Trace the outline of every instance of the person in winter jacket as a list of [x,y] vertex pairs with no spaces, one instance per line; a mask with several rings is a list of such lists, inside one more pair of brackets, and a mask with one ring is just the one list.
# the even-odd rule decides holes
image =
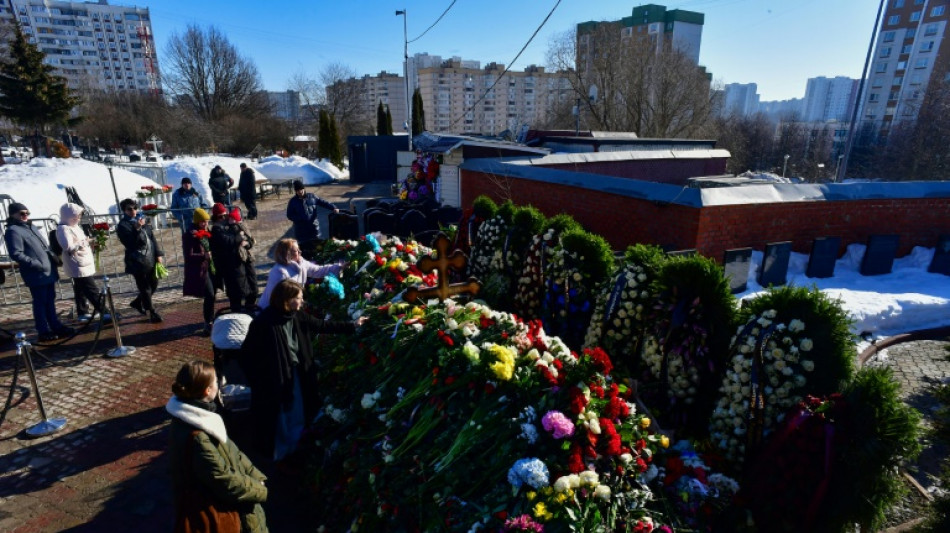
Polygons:
[[320,364],[314,357],[312,339],[318,333],[351,333],[366,319],[362,316],[357,322],[335,321],[324,321],[300,311],[303,304],[303,287],[292,280],[284,280],[275,287],[271,294],[269,304],[251,323],[241,348],[239,359],[252,391],[250,415],[255,428],[255,448],[261,453],[278,461],[295,450],[307,420],[312,420],[318,410],[317,381],[317,368]]
[[44,238],[29,220],[30,211],[23,203],[10,203],[4,236],[8,254],[18,265],[22,279],[29,289],[32,297],[32,312],[40,341],[48,341],[70,336],[75,331],[61,323],[57,315],[55,307],[55,283],[59,278],[58,271],[52,259],[53,255]]
[[302,257],[300,247],[297,241],[289,238],[278,240],[274,253],[276,263],[268,274],[268,280],[260,300],[260,307],[265,308],[269,305],[269,301],[274,288],[285,279],[289,279],[303,286],[311,278],[323,278],[330,274],[339,274],[342,269],[342,264],[321,265],[310,262]]
[[124,214],[116,228],[116,234],[125,248],[125,272],[133,276],[139,292],[138,296],[129,305],[143,315],[149,314],[151,322],[156,323],[162,322],[162,318],[154,308],[151,297],[159,285],[155,270],[156,263],[164,262],[164,254],[158,245],[146,215],[138,212],[139,206],[136,201],[128,198],[119,203]]
[[244,203],[247,210],[247,220],[253,220],[257,218],[256,197],[257,192],[256,187],[256,178],[253,169],[249,168],[245,163],[241,163],[240,168],[242,169],[239,178],[239,182],[238,186],[241,199]]
[[267,478],[229,438],[222,418],[216,411],[215,399],[218,393],[218,381],[213,365],[206,361],[196,360],[186,364],[180,369],[172,386],[173,395],[165,406],[172,418],[169,431],[169,459],[175,512],[174,532],[264,533],[268,531],[262,503],[268,498]]
[[94,258],[94,251],[90,242],[79,223],[83,210],[82,206],[72,203],[67,203],[60,207],[60,222],[56,229],[56,238],[62,250],[63,273],[72,280],[77,315],[80,321],[88,321],[92,318],[89,308],[89,303],[106,320],[111,318],[107,313],[99,299],[100,289],[94,277],[96,270]]
[[230,190],[234,183],[233,179],[225,173],[224,169],[217,165],[212,169],[209,181],[209,186],[212,192],[212,196],[213,202],[226,205],[230,205]]
[[244,232],[236,231],[230,222],[227,209],[223,204],[217,203],[212,208],[211,246],[212,258],[217,272],[224,284],[225,292],[228,297],[232,312],[242,312],[246,311],[245,302],[249,300],[253,308],[253,303],[251,291],[247,284],[247,278],[244,263],[241,256],[241,248],[248,248],[250,244]]
[[289,200],[286,212],[286,217],[293,222],[294,233],[302,248],[304,257],[312,259],[321,237],[317,207],[322,207],[331,210],[335,213],[339,213],[339,209],[331,203],[311,193],[307,193],[301,180],[295,180],[293,184],[294,196]]
[[242,264],[245,277],[245,290],[246,288],[244,310],[250,313],[254,310],[259,293],[253,248],[256,242],[254,238],[243,221],[240,210],[235,206],[229,213],[229,220],[232,231],[242,235],[247,242],[247,246],[243,246],[238,249],[240,259]]
[[183,236],[194,229],[192,224],[195,209],[208,207],[198,191],[194,189],[190,178],[184,177],[181,181],[181,187],[174,192],[172,196],[171,209],[178,220]]
[[210,216],[203,208],[195,208],[192,223],[193,229],[182,236],[185,266],[184,271],[183,295],[203,298],[203,315],[205,326],[203,334],[210,335],[213,318],[217,290],[221,288],[221,282],[219,277],[213,269],[212,257],[210,249],[210,238],[206,234],[210,234],[209,228]]

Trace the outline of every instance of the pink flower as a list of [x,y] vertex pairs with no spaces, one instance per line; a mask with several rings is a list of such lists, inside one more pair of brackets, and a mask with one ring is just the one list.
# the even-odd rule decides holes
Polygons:
[[569,418],[559,411],[552,410],[545,414],[542,419],[542,425],[546,431],[550,432],[555,439],[559,439],[572,436],[574,432],[574,424]]

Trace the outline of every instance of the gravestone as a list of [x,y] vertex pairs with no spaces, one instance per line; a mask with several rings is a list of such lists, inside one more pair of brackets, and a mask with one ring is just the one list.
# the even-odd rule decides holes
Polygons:
[[785,285],[792,244],[791,240],[781,242],[767,243],[763,255],[763,260],[758,272],[757,281],[763,287],[767,287],[771,285],[778,286]]
[[862,275],[869,276],[887,274],[891,272],[899,241],[899,235],[871,235],[868,240],[860,271]]
[[928,268],[928,272],[950,275],[950,235],[941,235],[938,241],[933,258]]
[[752,248],[740,248],[725,251],[723,260],[725,275],[729,282],[730,289],[733,294],[745,291],[747,287],[749,266],[751,260]]
[[675,250],[666,252],[667,257],[677,257],[681,256],[684,257],[688,257],[696,255],[697,251],[696,249],[684,249],[680,250]]
[[841,241],[841,237],[821,237],[814,240],[810,255],[806,272],[806,276],[812,278],[828,278],[833,276]]

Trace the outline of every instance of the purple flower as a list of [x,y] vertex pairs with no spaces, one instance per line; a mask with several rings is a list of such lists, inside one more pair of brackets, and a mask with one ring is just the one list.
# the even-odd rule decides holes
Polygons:
[[544,529],[543,525],[534,521],[529,514],[523,514],[516,518],[507,520],[504,525],[505,531],[528,531],[538,533],[543,533]]
[[546,431],[550,432],[555,439],[559,439],[572,436],[574,432],[574,423],[565,415],[557,410],[552,410],[545,414],[542,419],[542,425]]

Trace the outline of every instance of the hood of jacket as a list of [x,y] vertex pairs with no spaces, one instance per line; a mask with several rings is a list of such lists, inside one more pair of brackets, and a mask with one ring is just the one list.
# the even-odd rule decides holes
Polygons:
[[225,443],[228,439],[225,426],[222,417],[216,413],[188,403],[183,402],[173,395],[166,405],[166,411],[172,416],[192,426],[209,434],[221,443]]
[[67,203],[60,207],[60,219],[61,223],[65,224],[68,219],[74,216],[80,216],[84,210],[80,205],[73,203]]

